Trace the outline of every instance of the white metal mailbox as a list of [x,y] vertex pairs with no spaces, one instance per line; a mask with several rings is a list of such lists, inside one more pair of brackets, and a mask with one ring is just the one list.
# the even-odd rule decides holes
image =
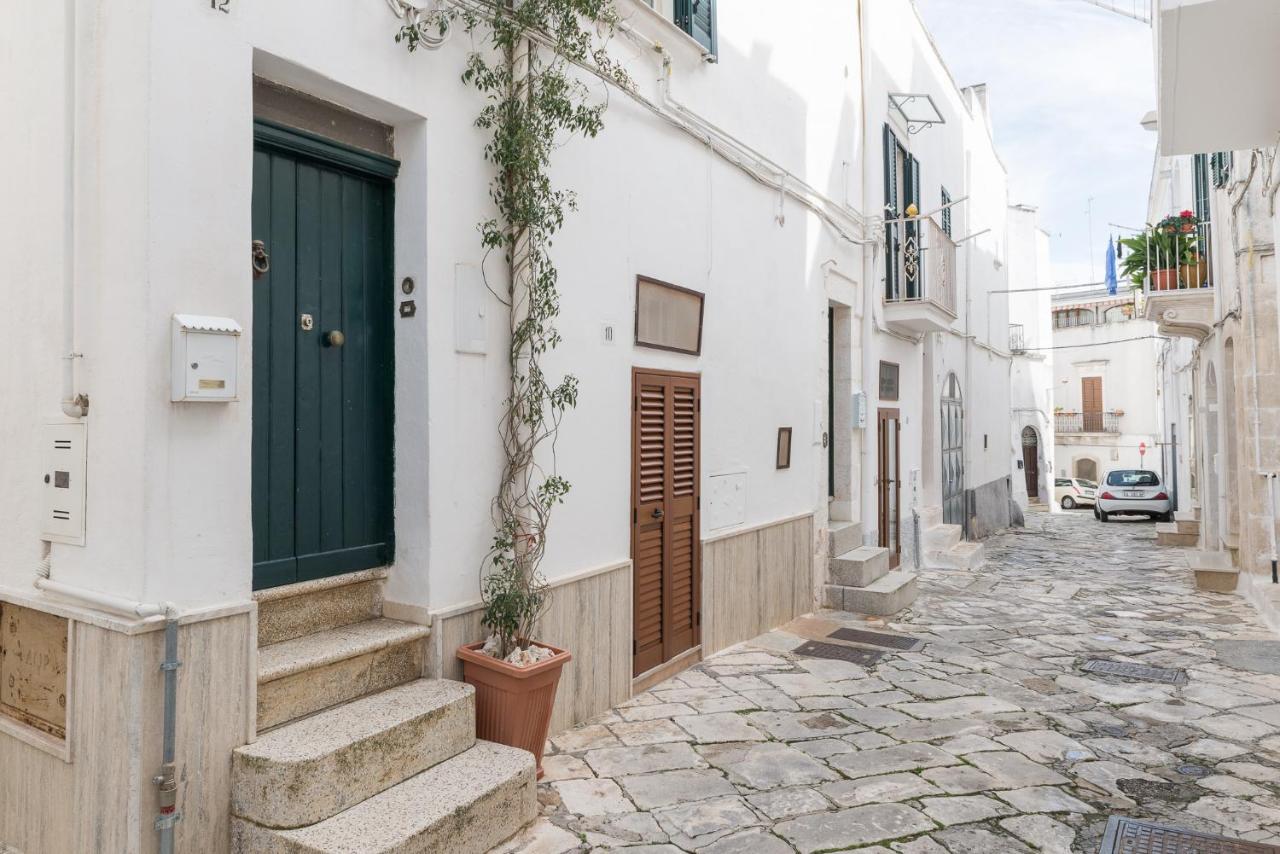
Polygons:
[[172,400],[217,402],[237,400],[238,344],[242,329],[234,319],[221,317],[185,314],[174,314],[172,329]]

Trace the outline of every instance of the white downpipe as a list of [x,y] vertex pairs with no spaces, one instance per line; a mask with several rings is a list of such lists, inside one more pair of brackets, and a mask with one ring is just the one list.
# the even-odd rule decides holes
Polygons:
[[66,146],[66,157],[64,179],[64,224],[63,247],[61,407],[63,414],[71,418],[82,418],[86,413],[85,398],[77,392],[75,363],[82,355],[76,350],[75,297],[76,271],[76,178],[77,148],[76,139],[78,74],[76,56],[78,37],[76,11],[77,0],[64,0],[66,9],[64,51],[66,86],[64,114]]
[[117,614],[144,619],[164,615],[175,615],[178,611],[173,603],[149,604],[56,581],[42,577],[35,580],[34,585],[37,589]]

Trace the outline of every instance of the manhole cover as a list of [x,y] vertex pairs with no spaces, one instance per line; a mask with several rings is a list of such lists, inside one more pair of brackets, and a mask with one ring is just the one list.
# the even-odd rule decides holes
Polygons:
[[917,638],[906,636],[892,635],[849,628],[841,628],[827,635],[831,638],[846,641],[884,647],[899,650],[910,651],[922,646],[923,642]]
[[1098,854],[1248,854],[1252,852],[1280,852],[1280,847],[1200,833],[1117,816],[1112,816],[1109,821]]
[[1176,669],[1152,667],[1145,665],[1097,659],[1089,659],[1081,668],[1088,672],[1139,680],[1169,684],[1182,684],[1186,682],[1185,672]]
[[885,653],[879,651],[812,641],[808,641],[793,651],[795,654],[819,658],[840,660],[867,666],[874,665],[885,657]]

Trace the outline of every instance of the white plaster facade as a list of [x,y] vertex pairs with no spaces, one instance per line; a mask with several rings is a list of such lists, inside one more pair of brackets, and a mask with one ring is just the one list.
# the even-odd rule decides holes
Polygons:
[[[1012,499],[1025,509],[1031,502],[1030,494],[1034,492],[1036,503],[1053,504],[1053,482],[1055,471],[1055,425],[1053,415],[1055,386],[1049,250],[1049,235],[1039,227],[1037,210],[1033,207],[1016,205],[1009,210],[1009,318],[1011,362],[1010,371],[1010,454],[1013,461]],[[1028,474],[1031,458],[1037,463],[1034,491]],[[1034,438],[1034,446],[1027,443]]]
[[[1162,439],[1156,364],[1162,346],[1153,323],[1144,319],[1134,306],[1135,294],[1126,287],[1113,297],[1104,291],[1056,293],[1052,306],[1055,318],[1069,312],[1088,320],[1082,325],[1054,328],[1054,402],[1056,425],[1056,476],[1097,479],[1114,468],[1147,468],[1165,476],[1161,458]],[[1086,414],[1083,397],[1086,383],[1095,382],[1101,386],[1101,417]]]
[[1280,18],[1269,4],[1215,0],[1201,4],[1161,0],[1154,27],[1159,145],[1148,202],[1151,221],[1190,208],[1206,223],[1211,247],[1209,287],[1151,295],[1146,314],[1176,340],[1164,362],[1165,420],[1191,436],[1184,478],[1194,487],[1192,508],[1200,520],[1200,550],[1225,553],[1240,571],[1237,590],[1252,601],[1273,628],[1280,628],[1280,584],[1275,583],[1277,560],[1277,508],[1280,504],[1280,311],[1275,255],[1277,220],[1274,174],[1280,121],[1266,83],[1277,71],[1274,54],[1252,49],[1253,42],[1272,43],[1280,31]]
[[[229,317],[252,331],[251,200],[255,77],[286,86],[392,127],[396,160],[393,281],[416,280],[417,315],[395,320],[395,552],[386,589],[388,615],[434,626],[476,608],[479,564],[490,543],[489,504],[501,465],[496,431],[506,375],[504,310],[484,299],[482,344],[460,341],[457,317],[484,257],[474,225],[492,215],[477,96],[458,79],[471,41],[458,35],[438,51],[412,54],[393,41],[399,23],[378,0],[285,0],[275,3],[127,0],[113,4],[22,5],[0,35],[0,78],[43,81],[9,93],[1,152],[14,168],[0,219],[3,302],[15,335],[0,368],[0,598],[102,624],[93,608],[32,591],[39,571],[63,584],[129,601],[173,603],[191,623],[253,613],[251,499],[252,335],[239,339],[239,400],[223,404],[170,402],[170,316],[182,312]],[[1006,299],[1008,241],[1042,238],[1006,229],[1005,173],[991,139],[985,88],[957,88],[912,5],[888,0],[827,4],[810,16],[779,16],[771,3],[726,3],[719,9],[716,59],[640,0],[619,0],[627,26],[610,48],[636,81],[637,99],[612,90],[601,136],[568,142],[554,157],[554,181],[578,192],[578,207],[556,239],[564,342],[546,361],[553,372],[571,371],[581,379],[580,405],[564,420],[556,462],[574,488],[555,516],[544,572],[558,586],[602,572],[630,572],[631,369],[698,372],[702,383],[703,544],[810,518],[809,539],[791,569],[821,581],[828,518],[858,520],[875,541],[875,370],[882,359],[902,366],[904,515],[938,505],[938,395],[953,372],[965,391],[965,469],[975,532],[1007,524],[1009,376]],[[880,139],[890,92],[928,92],[947,122],[904,137],[923,166],[922,211],[937,209],[944,185],[956,204],[958,311],[952,328],[917,341],[884,331],[879,234],[871,221],[882,207]],[[41,514],[43,425],[59,420],[67,306],[71,312],[76,390],[88,396],[86,533],[83,546],[45,541]],[[151,748],[105,736],[75,744],[66,798],[105,754],[117,758],[129,811],[113,814],[102,792],[75,805],[88,822],[113,824],[126,851],[151,851]],[[634,346],[635,277],[647,275],[706,294],[702,352],[695,357]],[[235,650],[247,660],[243,682],[221,679],[222,703],[236,711],[215,735],[232,745],[251,739],[255,643],[249,618],[213,646],[185,648],[189,674]],[[179,793],[190,819],[178,832],[224,851],[224,782]],[[63,849],[38,834],[40,811],[16,796],[0,798],[0,840],[33,854]],[[42,775],[53,758],[0,730],[0,757]],[[193,779],[226,748],[183,743],[181,762]],[[869,430],[850,426],[853,392],[872,398]],[[792,427],[791,467],[775,468],[777,428]],[[592,649],[573,650],[582,668],[628,668]],[[78,686],[84,699],[110,694],[111,671]],[[601,696],[571,697],[576,718],[600,711]],[[126,638],[155,624],[129,620],[105,623]],[[836,359],[827,363],[828,312],[836,316]],[[732,479],[731,500],[717,502],[716,478]],[[834,496],[828,497],[828,455],[835,454]],[[834,425],[828,415],[829,372],[834,371]]]

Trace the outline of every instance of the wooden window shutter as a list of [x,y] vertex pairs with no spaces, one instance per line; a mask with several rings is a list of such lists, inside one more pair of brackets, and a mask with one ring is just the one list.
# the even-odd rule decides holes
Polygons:
[[670,530],[671,544],[669,565],[671,600],[670,624],[672,637],[668,658],[697,643],[698,599],[698,567],[697,480],[698,380],[672,377],[672,396],[671,442],[672,452],[672,492]]
[[658,507],[664,502],[667,476],[666,384],[659,378],[641,377],[636,384],[635,470],[636,512],[633,552],[635,600],[633,607],[633,630],[636,671],[641,672],[661,662],[664,642],[664,597],[663,568],[665,547],[664,536],[665,526],[661,519],[652,520],[649,506]]

